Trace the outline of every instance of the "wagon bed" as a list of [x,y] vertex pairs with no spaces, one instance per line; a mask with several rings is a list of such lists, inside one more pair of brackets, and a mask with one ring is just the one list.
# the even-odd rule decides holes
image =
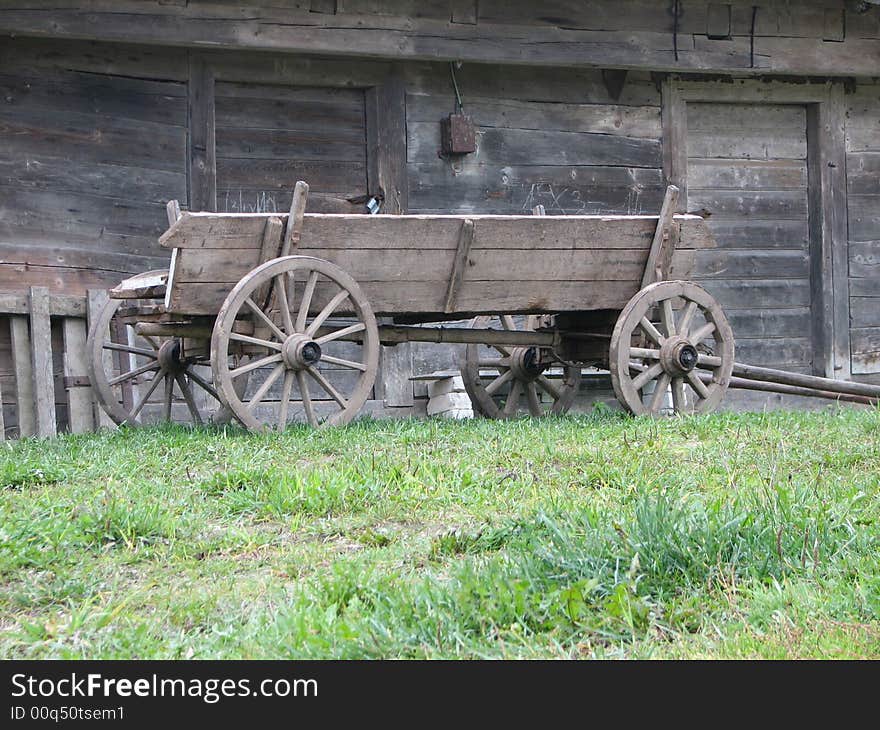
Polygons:
[[[560,216],[364,215],[304,214],[299,242],[290,252],[326,259],[355,277],[377,316],[421,315],[433,319],[444,316],[450,319],[496,313],[550,313],[622,308],[641,287],[649,252],[658,224],[659,216]],[[268,220],[275,219],[286,228],[288,215],[184,213],[160,239],[160,246],[173,249],[165,306],[168,312],[192,315],[215,315],[233,286],[253,268],[279,253],[281,242],[267,255],[263,242]],[[674,215],[669,231],[674,249],[668,276],[685,280],[691,273],[695,250],[715,245],[703,218],[693,215]],[[326,303],[327,296],[319,288],[314,299],[316,309]],[[460,280],[453,286],[457,259],[462,262]],[[472,238],[463,252],[463,239],[472,225]]]

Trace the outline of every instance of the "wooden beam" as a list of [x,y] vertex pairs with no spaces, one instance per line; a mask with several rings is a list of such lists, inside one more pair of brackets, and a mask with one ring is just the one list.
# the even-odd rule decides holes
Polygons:
[[29,437],[36,434],[36,412],[34,398],[30,337],[27,317],[14,315],[10,317],[10,323],[13,365],[15,377],[18,429],[20,437]]
[[810,75],[874,76],[880,64],[880,43],[874,38],[847,38],[837,43],[826,42],[822,36],[841,37],[835,19],[830,32],[822,27],[811,37],[784,37],[778,29],[755,35],[753,55],[748,31],[722,43],[706,38],[705,15],[701,27],[678,28],[678,57],[673,51],[673,23],[668,21],[631,28],[635,15],[607,2],[601,12],[580,13],[572,25],[537,22],[527,24],[480,19],[478,23],[450,22],[452,16],[432,18],[373,13],[315,13],[299,7],[246,7],[232,14],[224,4],[190,2],[183,8],[123,0],[86,9],[77,7],[57,8],[35,0],[21,0],[14,7],[0,10],[0,27],[7,36],[35,36],[139,44],[310,53],[322,55],[557,66],[591,66],[665,71],[728,72]]
[[309,186],[305,181],[296,181],[286,227],[284,231],[284,237],[279,256],[286,256],[299,245],[308,198]]
[[408,211],[407,131],[405,82],[401,70],[395,67],[382,84],[368,90],[366,100],[368,190],[371,196],[381,196],[383,202],[381,213],[402,214]]
[[679,188],[673,185],[668,185],[647,260],[641,286],[643,288],[653,283],[667,279],[678,237],[674,234],[677,227],[674,221],[674,216],[680,192]]
[[214,102],[214,80],[212,72],[203,56],[197,53],[191,53],[189,61],[188,101],[188,161],[189,209],[196,211],[216,211],[216,156]]
[[[86,323],[84,319],[67,317],[63,319],[64,365],[64,374],[67,381],[68,422],[71,433],[86,433],[94,430],[93,392],[87,380]],[[85,378],[85,384],[81,383]]]
[[674,77],[666,77],[663,81],[661,89],[661,112],[663,171],[668,184],[676,186],[680,192],[677,212],[684,212],[687,199],[687,120],[686,101],[682,94],[679,80]]
[[56,417],[54,380],[51,339],[51,329],[48,288],[44,287],[29,287],[31,359],[36,412],[36,436],[41,437],[51,437],[56,435]]

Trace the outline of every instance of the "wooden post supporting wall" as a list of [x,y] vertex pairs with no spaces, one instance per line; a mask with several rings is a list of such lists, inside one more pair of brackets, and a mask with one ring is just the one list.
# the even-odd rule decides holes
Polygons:
[[215,136],[214,83],[213,73],[202,55],[194,52],[190,54],[189,67],[188,96],[188,157],[189,209],[195,211],[216,211],[216,157]]
[[36,435],[40,437],[50,437],[56,435],[56,417],[54,379],[52,357],[50,312],[49,307],[49,295],[47,287],[31,287],[29,291],[31,358],[36,411]]

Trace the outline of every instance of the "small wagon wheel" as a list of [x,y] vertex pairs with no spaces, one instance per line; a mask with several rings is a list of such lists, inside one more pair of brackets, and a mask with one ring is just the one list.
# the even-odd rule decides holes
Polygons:
[[[351,421],[364,404],[372,390],[378,366],[379,340],[376,319],[358,283],[341,268],[325,260],[303,256],[289,256],[268,261],[247,274],[227,296],[215,322],[211,344],[211,362],[220,398],[246,427],[257,431],[269,427],[284,429],[291,418],[300,415],[312,426],[342,425]],[[236,333],[236,321],[254,323],[254,336]],[[247,363],[231,369],[230,358],[242,351],[251,357]],[[244,392],[236,392],[236,380],[249,372],[251,380]],[[267,306],[258,302],[261,294],[272,284],[272,295]]]
[[185,349],[183,340],[175,337],[136,337],[133,325],[116,316],[117,311],[124,301],[111,299],[106,304],[91,325],[87,342],[89,376],[93,388],[102,407],[117,425],[137,423],[150,401],[161,400],[163,420],[170,421],[175,400],[182,399],[186,404],[191,422],[202,424],[204,412],[219,406],[219,399],[210,381],[210,375],[207,370],[208,360],[207,342],[195,350]]
[[[524,412],[536,418],[550,414],[562,415],[569,409],[575,397],[580,379],[580,367],[565,364],[561,381],[553,381],[545,374],[550,361],[540,362],[539,348],[527,346],[508,347],[497,345],[489,346],[489,355],[478,345],[467,345],[461,367],[463,382],[476,412],[484,417],[496,419],[510,418]],[[498,328],[518,330],[515,319],[510,315],[476,317],[472,324],[474,328]],[[534,331],[537,317],[527,317],[522,330]]]
[[[666,281],[649,285],[637,293],[621,312],[613,331],[610,346],[610,369],[614,391],[622,404],[635,415],[658,415],[664,408],[667,393],[671,385],[673,411],[678,414],[709,412],[718,406],[728,386],[734,363],[734,337],[726,317],[718,304],[705,289],[694,283],[682,281]],[[651,322],[651,313],[659,311],[659,322]],[[714,355],[710,360],[702,355]]]

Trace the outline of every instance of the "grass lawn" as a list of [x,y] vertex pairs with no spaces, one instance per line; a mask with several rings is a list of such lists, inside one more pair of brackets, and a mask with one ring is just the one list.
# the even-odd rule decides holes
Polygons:
[[296,427],[282,434],[252,435],[237,429],[154,428],[0,444],[0,657],[9,658],[631,657],[635,658],[812,657],[880,657],[880,411],[839,410],[822,413],[727,414],[654,422],[612,414],[514,422],[366,421],[324,433]]

